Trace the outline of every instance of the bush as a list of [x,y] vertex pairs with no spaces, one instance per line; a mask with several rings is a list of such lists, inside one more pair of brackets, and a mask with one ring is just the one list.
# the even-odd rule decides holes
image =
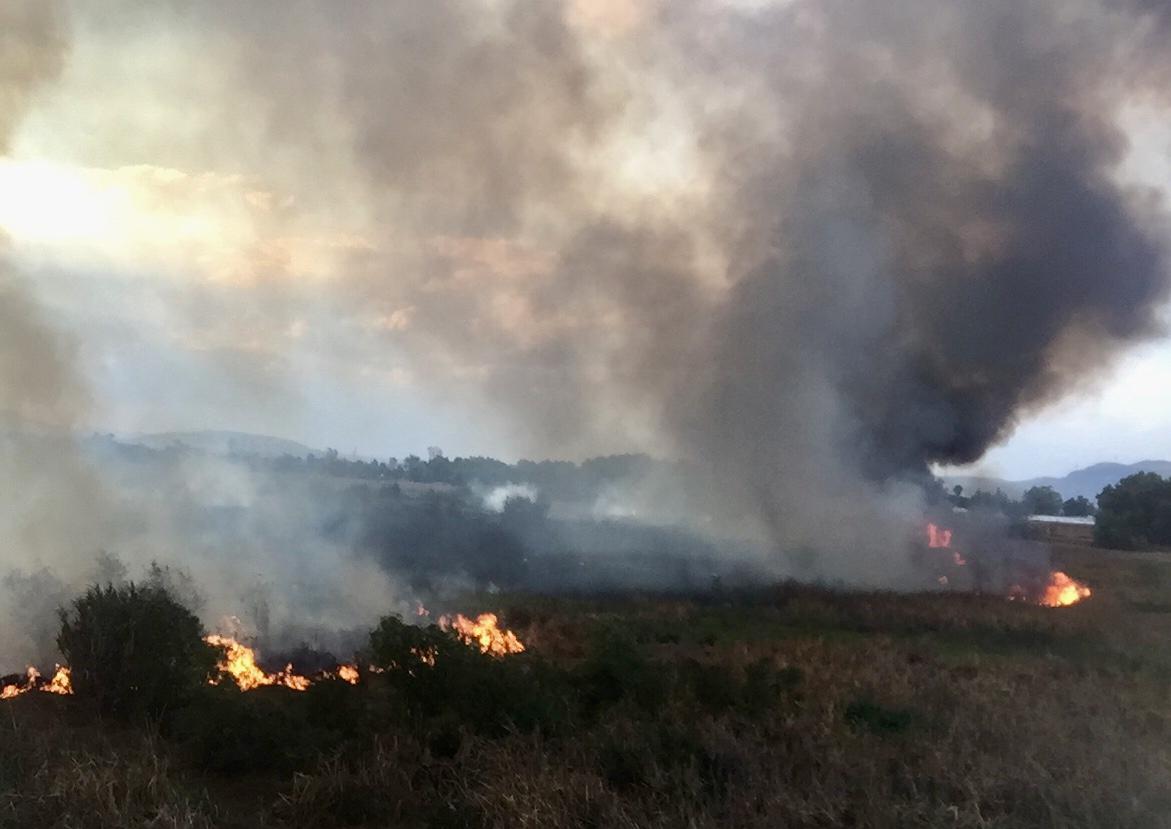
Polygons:
[[670,694],[672,677],[662,664],[647,658],[625,633],[613,630],[602,630],[594,640],[585,660],[573,674],[580,705],[587,716],[595,716],[610,707],[628,700],[643,711],[655,711],[665,705]]
[[243,693],[231,686],[208,686],[172,718],[169,736],[181,744],[191,763],[202,770],[228,775],[269,771],[288,772],[305,768],[322,752],[332,747],[328,737],[306,723],[304,702],[297,693],[280,687],[267,687]]
[[1121,480],[1118,484],[1105,487],[1098,497],[1099,510],[1095,527],[1095,545],[1120,549],[1146,549],[1153,546],[1171,546],[1171,481],[1153,473],[1138,473]]
[[394,616],[383,618],[369,638],[373,663],[383,670],[382,677],[397,693],[396,705],[401,704],[413,715],[427,719],[443,715],[453,716],[471,731],[496,736],[512,729],[554,731],[565,723],[569,708],[567,689],[563,672],[531,654],[514,655],[502,659],[486,654],[434,626],[423,628],[409,625]]
[[61,626],[56,642],[69,667],[76,696],[93,700],[101,711],[118,716],[157,715],[186,702],[206,682],[216,667],[217,651],[203,641],[203,631],[197,618],[161,587],[139,587],[132,583],[118,586],[92,587],[69,608],[59,611]]

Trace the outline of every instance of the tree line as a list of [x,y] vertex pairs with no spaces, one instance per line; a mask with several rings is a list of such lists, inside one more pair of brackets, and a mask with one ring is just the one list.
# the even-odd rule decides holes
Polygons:
[[1171,547],[1171,479],[1151,472],[1140,472],[1122,479],[1116,484],[1106,486],[1093,501],[1083,496],[1063,500],[1059,492],[1048,486],[1031,487],[1019,500],[1014,500],[998,488],[993,494],[978,489],[972,496],[964,496],[963,486],[955,486],[946,498],[955,507],[993,512],[1019,519],[1032,515],[1077,517],[1095,516],[1094,541],[1096,546],[1127,550],[1146,550]]

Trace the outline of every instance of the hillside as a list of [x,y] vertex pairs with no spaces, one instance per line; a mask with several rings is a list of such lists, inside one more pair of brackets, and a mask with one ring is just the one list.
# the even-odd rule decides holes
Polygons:
[[1025,480],[1013,481],[990,477],[951,475],[942,478],[949,488],[958,484],[964,487],[966,493],[971,494],[977,490],[994,491],[999,488],[1012,497],[1018,497],[1029,488],[1036,486],[1051,486],[1065,498],[1080,496],[1094,499],[1105,486],[1117,483],[1121,479],[1139,472],[1152,472],[1165,476],[1171,475],[1171,461],[1161,460],[1144,460],[1132,464],[1100,463],[1076,470],[1062,477],[1039,477]]
[[285,455],[304,457],[311,454],[319,455],[323,453],[295,441],[264,435],[222,430],[202,430],[196,431],[159,433],[125,436],[125,441],[157,450],[180,445],[212,454],[224,455],[231,454],[252,455],[266,457],[279,457]]

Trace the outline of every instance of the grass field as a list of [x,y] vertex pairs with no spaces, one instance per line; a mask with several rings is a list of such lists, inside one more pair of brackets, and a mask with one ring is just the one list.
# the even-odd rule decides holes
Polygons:
[[[470,699],[454,698],[452,710],[409,704],[368,675],[359,686],[323,687],[302,695],[274,687],[204,707],[194,741],[179,723],[134,727],[96,720],[78,699],[35,694],[0,703],[0,826],[122,827],[350,826],[521,827],[1041,826],[1171,827],[1171,554],[1127,554],[1071,547],[1055,549],[1055,566],[1093,585],[1094,597],[1070,608],[1050,609],[979,596],[856,594],[787,585],[766,590],[679,598],[620,596],[580,599],[512,595],[469,600],[469,610],[494,610],[529,646],[509,674],[485,679],[481,699],[473,676]],[[510,711],[509,717],[479,716],[482,709]]]

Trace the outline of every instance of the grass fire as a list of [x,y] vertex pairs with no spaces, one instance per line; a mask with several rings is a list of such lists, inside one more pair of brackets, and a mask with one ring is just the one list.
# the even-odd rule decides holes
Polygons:
[[[1171,584],[1171,559],[1059,546],[1044,588],[1017,602],[1012,592],[848,591],[789,583],[768,588],[713,586],[698,592],[566,595],[508,592],[466,594],[464,605],[495,608],[476,614],[437,612],[385,616],[348,659],[310,670],[282,660],[266,670],[261,652],[231,636],[201,633],[182,607],[147,589],[95,590],[78,600],[61,636],[75,665],[46,680],[34,670],[4,685],[5,773],[16,787],[0,797],[0,814],[17,821],[34,814],[63,824],[98,815],[99,825],[136,825],[142,814],[195,826],[340,826],[407,825],[577,825],[589,817],[606,825],[669,826],[690,818],[703,825],[939,824],[1159,826],[1171,759],[1160,729],[1161,678],[1171,665],[1160,585]],[[114,650],[91,662],[95,641],[80,620],[102,618],[106,604],[133,610],[140,602],[154,607]],[[948,568],[978,567],[980,548],[967,548],[959,565],[939,528],[924,532],[923,547]],[[98,786],[129,785],[123,798],[95,800],[70,775],[83,766]],[[155,671],[166,671],[165,695],[136,704]],[[1037,763],[1064,768],[1060,780],[1036,778]],[[1086,586],[1062,573],[1076,572],[1097,585],[1092,602]],[[194,640],[156,635],[162,629],[187,630]],[[195,670],[171,671],[182,653]],[[953,527],[951,546],[969,533]],[[141,635],[146,651],[126,644]]]
[[171,829],[398,827],[405,829],[1171,828],[1171,459],[1171,297],[1171,0],[152,0],[0,0],[0,672],[0,766],[0,827]]

